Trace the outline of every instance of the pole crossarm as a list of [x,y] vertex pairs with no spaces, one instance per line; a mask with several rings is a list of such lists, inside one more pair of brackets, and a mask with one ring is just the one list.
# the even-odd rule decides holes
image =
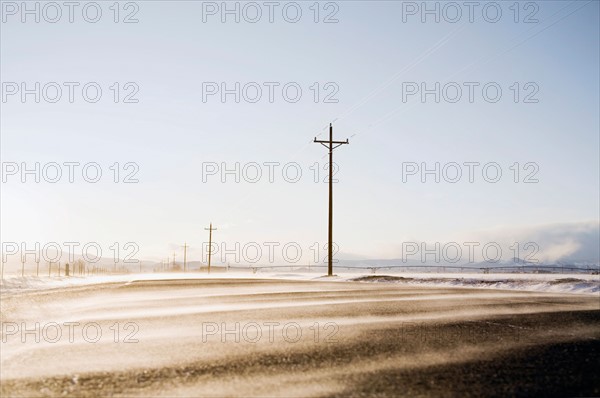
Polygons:
[[321,140],[317,140],[315,137],[314,142],[315,143],[330,144],[338,144],[340,145],[345,144],[349,144],[349,140],[348,139],[345,141],[337,141]]

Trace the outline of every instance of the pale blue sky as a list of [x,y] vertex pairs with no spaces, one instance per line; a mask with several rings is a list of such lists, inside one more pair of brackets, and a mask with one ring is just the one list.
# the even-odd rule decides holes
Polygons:
[[[538,241],[543,259],[554,260],[591,253],[597,261],[598,248],[579,241],[581,231],[597,233],[599,216],[599,2],[539,2],[538,24],[515,23],[509,2],[500,2],[504,14],[498,23],[488,23],[476,12],[474,23],[422,22],[416,15],[403,22],[401,2],[338,2],[337,24],[313,23],[309,2],[300,2],[304,15],[298,24],[287,23],[276,13],[274,23],[221,23],[217,15],[202,23],[202,2],[147,2],[139,2],[138,24],[113,23],[108,2],[100,2],[105,13],[99,22],[22,23],[13,15],[1,24],[1,82],[97,82],[105,89],[103,99],[94,105],[81,100],[35,104],[10,97],[1,109],[2,162],[98,162],[107,174],[100,183],[21,183],[13,175],[2,186],[2,241],[32,242],[97,241],[107,248],[111,242],[138,242],[142,258],[163,258],[187,240],[193,257],[206,237],[204,229],[211,220],[220,230],[214,234],[217,242],[298,242],[307,251],[314,241],[325,244],[327,223],[327,185],[313,182],[312,163],[325,164],[325,148],[309,142],[333,119],[336,139],[350,138],[351,144],[335,151],[340,183],[335,185],[335,239],[344,255],[374,258],[399,258],[402,241]],[[402,162],[481,162],[498,162],[505,173],[497,184],[486,183],[479,174],[474,183],[421,183],[416,176],[402,183]],[[202,103],[202,82],[238,82],[298,82],[304,91],[300,102],[288,103],[276,95],[274,103],[220,102],[214,97]],[[302,166],[303,176],[297,184],[286,183],[278,173],[274,183],[221,182],[217,176],[202,182],[202,162],[278,162],[283,164],[294,160]],[[477,93],[474,103],[420,102],[418,97],[402,102],[403,83],[496,82],[504,89],[500,102],[488,103]],[[112,184],[109,166],[115,162],[136,162],[140,167],[137,184]],[[114,82],[135,82],[139,87],[138,104],[113,103],[109,86]],[[309,85],[334,81],[339,86],[338,103],[313,103]],[[509,168],[514,162],[539,164],[536,184],[513,183]],[[513,103],[510,87],[515,82],[537,84],[539,103]],[[556,239],[555,231],[569,231]],[[545,231],[554,237],[544,242]]]

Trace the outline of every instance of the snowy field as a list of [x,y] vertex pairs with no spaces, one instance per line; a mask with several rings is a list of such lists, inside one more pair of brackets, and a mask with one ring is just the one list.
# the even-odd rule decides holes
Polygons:
[[213,275],[169,274],[121,275],[85,278],[10,278],[3,281],[1,307],[1,395],[26,397],[45,396],[93,397],[97,396],[308,397],[381,396],[600,395],[600,300],[597,276],[575,275],[461,275],[457,282],[457,275],[402,274],[403,278],[354,273],[325,278],[315,274],[244,274],[226,273]]
[[382,272],[375,275],[370,273],[342,272],[333,277],[323,278],[321,273],[267,272],[262,272],[255,274],[248,272],[228,272],[226,273],[214,273],[210,275],[195,273],[166,273],[134,274],[82,277],[23,277],[15,276],[6,278],[0,282],[0,292],[7,294],[28,290],[49,289],[73,286],[81,286],[90,284],[130,282],[138,280],[229,278],[274,279],[329,281],[355,281],[385,283],[393,283],[434,287],[461,287],[550,292],[583,294],[600,296],[600,275],[582,274],[536,274],[514,273],[485,274],[479,273],[422,273],[414,272],[388,273]]

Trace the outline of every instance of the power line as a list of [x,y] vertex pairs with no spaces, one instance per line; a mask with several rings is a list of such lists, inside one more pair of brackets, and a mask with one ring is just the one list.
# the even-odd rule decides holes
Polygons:
[[333,130],[331,122],[329,128],[329,141],[318,140],[314,137],[314,143],[319,143],[329,149],[329,205],[328,228],[328,277],[333,275],[332,257],[333,253],[333,180],[333,150],[338,147],[344,144],[349,144],[348,138],[346,141],[333,141]]

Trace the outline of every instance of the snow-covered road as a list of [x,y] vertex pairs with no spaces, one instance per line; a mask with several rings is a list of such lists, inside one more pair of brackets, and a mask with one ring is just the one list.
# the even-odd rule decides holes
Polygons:
[[[432,287],[398,283],[364,283],[345,281],[225,277],[186,279],[164,276],[136,280],[110,277],[90,283],[53,284],[52,289],[5,289],[1,305],[1,364],[2,396],[107,396],[336,396],[380,394],[390,396],[454,392],[458,395],[491,392],[499,388],[510,394],[527,387],[531,393],[600,394],[600,381],[596,374],[600,336],[600,303],[598,296],[482,289],[460,289],[446,286]],[[561,373],[543,384],[530,382],[560,365]]]

